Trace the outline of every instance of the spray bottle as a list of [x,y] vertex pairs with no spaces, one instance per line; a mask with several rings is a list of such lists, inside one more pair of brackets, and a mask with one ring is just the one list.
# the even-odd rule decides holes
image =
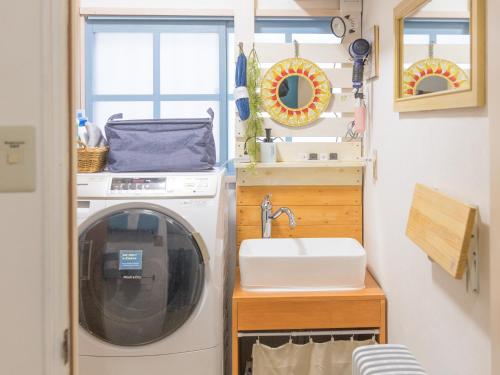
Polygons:
[[87,131],[86,126],[88,120],[86,117],[82,117],[79,119],[78,126],[78,140],[83,144],[87,145],[88,143],[88,135]]

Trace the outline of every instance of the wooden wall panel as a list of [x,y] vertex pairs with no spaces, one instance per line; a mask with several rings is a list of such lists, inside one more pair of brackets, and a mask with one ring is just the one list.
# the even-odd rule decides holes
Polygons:
[[[470,45],[462,44],[434,44],[434,56],[437,58],[442,58],[453,62],[457,64],[470,64],[471,59],[470,55],[471,51]],[[429,54],[429,46],[422,44],[404,44],[405,51],[404,56],[405,60],[405,64],[412,64],[418,61],[428,58]]]
[[[299,53],[300,57],[310,60],[317,64],[324,63],[336,63],[351,64],[352,60],[347,49],[341,45],[337,45],[318,43],[303,44],[299,43]],[[244,49],[247,55],[252,47],[254,46],[259,56],[260,63],[272,63],[293,57],[295,52],[295,47],[293,43],[266,43],[242,41],[244,45]],[[235,48],[235,58],[240,50]]]
[[[303,161],[303,154],[315,153],[319,154],[324,153],[327,155],[330,153],[337,153],[337,161],[362,161],[362,144],[358,141],[354,141],[352,142],[275,142],[276,148],[277,162]],[[243,157],[245,142],[243,138],[237,138],[236,149],[236,153],[237,157]]]
[[[297,225],[334,225],[340,223],[351,225],[362,224],[361,208],[358,206],[304,206],[286,205],[291,209],[295,215]],[[237,225],[251,225],[259,226],[261,222],[261,208],[258,206],[242,206],[237,208]],[[276,226],[280,226],[284,227],[288,226],[288,216],[282,215],[272,223]],[[277,208],[281,206],[274,205]]]
[[288,228],[288,219],[285,214],[272,224],[272,237],[276,238],[297,237],[347,237],[354,238],[362,243],[362,186],[237,186],[237,240],[238,248],[243,239],[261,238],[261,211],[260,204],[266,194],[271,194],[271,201],[274,209],[285,206],[291,208],[297,218],[297,225],[295,229]]
[[298,168],[291,166],[287,168],[277,168],[263,169],[257,168],[248,170],[246,169],[238,169],[237,176],[237,185],[246,187],[255,186],[282,186],[286,185],[291,186],[362,186],[362,175],[363,171],[362,167],[346,167],[332,168],[331,166],[327,168]]
[[328,142],[300,142],[296,143],[278,142],[276,145],[277,162],[294,161],[304,161],[300,158],[300,154],[319,153],[317,154],[323,153],[328,154],[333,153],[337,153],[337,160],[342,161],[360,161],[362,154],[361,142],[344,142],[340,143]]
[[237,205],[241,205],[245,206],[252,205],[259,205],[266,194],[272,194],[272,201],[274,205],[282,206],[285,205],[325,205],[329,206],[348,205],[362,205],[362,200],[361,198],[362,190],[361,186],[350,186],[346,187],[340,186],[254,186],[252,187],[238,187],[237,192]]
[[[271,200],[275,209],[286,206],[293,210],[297,219],[297,228],[290,230],[285,215],[272,223],[272,237],[352,237],[362,242],[362,185],[363,179],[362,142],[340,142],[326,138],[324,142],[297,142],[277,143],[277,162],[248,169],[243,166],[237,166],[237,240],[238,246],[243,239],[261,238],[261,202],[267,193],[273,193]],[[265,128],[271,128],[274,136],[287,137],[344,137],[349,123],[353,117],[355,102],[352,92],[352,60],[344,46],[327,44],[299,44],[299,55],[318,64],[326,63],[330,65],[323,67],[334,88],[340,88],[341,92],[333,94],[328,107],[322,117],[309,126],[298,128],[286,127],[274,122],[267,113],[263,113]],[[243,41],[245,52],[254,46],[258,53],[263,73],[275,62],[294,56],[295,43],[248,43]],[[236,158],[244,157],[245,125],[236,115],[235,146]],[[325,154],[337,153],[337,160],[321,166],[319,161],[304,166],[304,161],[310,153]],[[240,52],[236,47],[235,56]]]
[[[263,129],[270,128],[274,137],[343,137],[346,135],[349,124],[354,121],[354,117],[346,117],[330,118],[322,117],[317,120],[311,125],[293,128],[294,127],[286,127],[277,123],[270,118],[264,118]],[[241,121],[237,115],[236,118],[236,128],[235,135],[240,141],[244,141],[246,126],[245,122]],[[264,131],[258,135],[262,136],[265,135]]]

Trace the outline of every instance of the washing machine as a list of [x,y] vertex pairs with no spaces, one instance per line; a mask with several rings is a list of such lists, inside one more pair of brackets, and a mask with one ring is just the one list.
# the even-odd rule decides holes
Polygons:
[[119,173],[81,174],[77,176],[79,248],[79,367],[81,375],[180,375],[221,375],[223,371],[223,292],[227,221],[226,195],[223,170],[214,170],[209,172],[187,173]]

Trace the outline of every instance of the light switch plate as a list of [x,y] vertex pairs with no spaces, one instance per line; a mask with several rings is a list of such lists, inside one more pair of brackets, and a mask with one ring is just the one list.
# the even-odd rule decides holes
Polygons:
[[32,126],[0,126],[0,192],[31,192],[36,190],[36,172],[35,135],[36,129]]

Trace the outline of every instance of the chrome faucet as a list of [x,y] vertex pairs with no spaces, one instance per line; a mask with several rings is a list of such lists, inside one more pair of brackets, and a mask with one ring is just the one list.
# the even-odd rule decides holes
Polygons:
[[296,223],[295,216],[291,210],[286,207],[282,207],[275,211],[277,212],[272,213],[272,204],[270,200],[272,194],[267,194],[261,204],[261,210],[262,232],[262,238],[271,238],[271,226],[272,220],[274,220],[281,216],[284,212],[288,216],[289,220],[289,225],[292,229],[296,227]]

